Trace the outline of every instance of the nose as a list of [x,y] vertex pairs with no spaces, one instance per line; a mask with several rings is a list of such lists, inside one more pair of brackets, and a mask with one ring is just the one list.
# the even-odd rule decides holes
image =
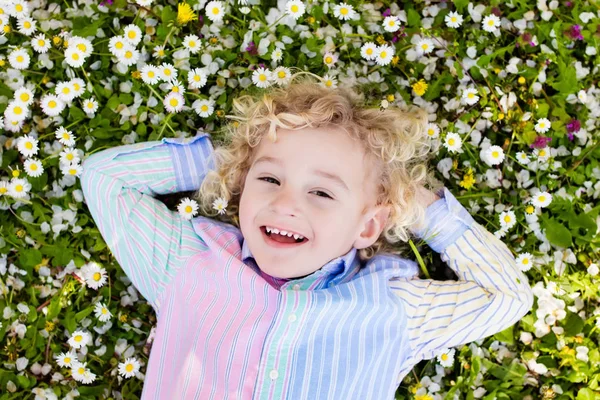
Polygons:
[[275,195],[271,203],[271,210],[277,214],[295,216],[299,214],[299,208],[298,195],[294,192],[293,188],[290,188],[288,184],[287,186],[281,186]]

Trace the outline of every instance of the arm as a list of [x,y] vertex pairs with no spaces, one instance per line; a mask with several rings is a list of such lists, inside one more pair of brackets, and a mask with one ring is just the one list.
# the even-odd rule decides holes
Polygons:
[[532,308],[533,294],[527,278],[517,267],[513,256],[506,245],[474,220],[468,212],[447,189],[443,188],[438,194],[444,196],[427,207],[425,228],[413,230],[416,236],[425,240],[457,274],[459,281],[444,281],[398,278],[390,281],[392,291],[403,301],[407,315],[409,335],[412,353],[406,363],[411,366],[423,359],[435,357],[440,350],[471,342],[498,332],[514,324]]
[[81,179],[82,190],[89,210],[110,250],[134,285],[153,307],[158,311],[158,296],[170,281],[185,259],[206,246],[194,232],[190,220],[183,219],[178,213],[171,211],[162,203],[152,197],[156,195],[198,189],[203,178],[214,165],[211,155],[213,150],[208,134],[204,133],[192,138],[182,139],[172,138],[115,147],[94,154],[85,159]]

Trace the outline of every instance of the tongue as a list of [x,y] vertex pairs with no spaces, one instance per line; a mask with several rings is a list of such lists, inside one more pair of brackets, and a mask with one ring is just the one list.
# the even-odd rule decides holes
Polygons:
[[294,237],[290,237],[272,233],[270,237],[275,241],[282,243],[295,243],[296,241]]

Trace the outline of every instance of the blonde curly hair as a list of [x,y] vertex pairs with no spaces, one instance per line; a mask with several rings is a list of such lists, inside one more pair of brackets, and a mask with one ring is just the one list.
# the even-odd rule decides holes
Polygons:
[[[416,194],[419,187],[435,184],[435,179],[428,169],[428,158],[431,149],[430,140],[426,134],[427,112],[417,107],[411,107],[407,110],[390,107],[386,109],[364,106],[364,97],[350,89],[341,87],[333,88],[327,87],[321,78],[309,72],[302,71],[293,75],[288,86],[268,89],[261,95],[243,95],[233,100],[233,115],[225,116],[235,122],[224,125],[223,145],[216,146],[213,155],[216,168],[207,173],[200,188],[193,197],[199,204],[201,214],[229,223],[239,228],[239,205],[246,177],[259,144],[265,136],[274,142],[277,136],[277,127],[293,130],[305,128],[334,127],[343,129],[354,139],[361,143],[367,157],[379,179],[377,205],[385,204],[390,206],[390,214],[383,232],[374,244],[357,252],[361,260],[368,260],[377,254],[386,253],[400,255],[405,251],[397,242],[408,242],[411,227],[421,225],[424,221],[426,207],[418,201]],[[212,206],[219,197],[227,200],[228,204],[224,214],[220,214]]]

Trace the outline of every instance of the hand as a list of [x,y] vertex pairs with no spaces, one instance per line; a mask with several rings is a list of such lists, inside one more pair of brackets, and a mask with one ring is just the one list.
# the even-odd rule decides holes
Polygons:
[[427,207],[433,203],[441,198],[440,196],[422,186],[417,189],[416,198],[418,202],[423,204]]

